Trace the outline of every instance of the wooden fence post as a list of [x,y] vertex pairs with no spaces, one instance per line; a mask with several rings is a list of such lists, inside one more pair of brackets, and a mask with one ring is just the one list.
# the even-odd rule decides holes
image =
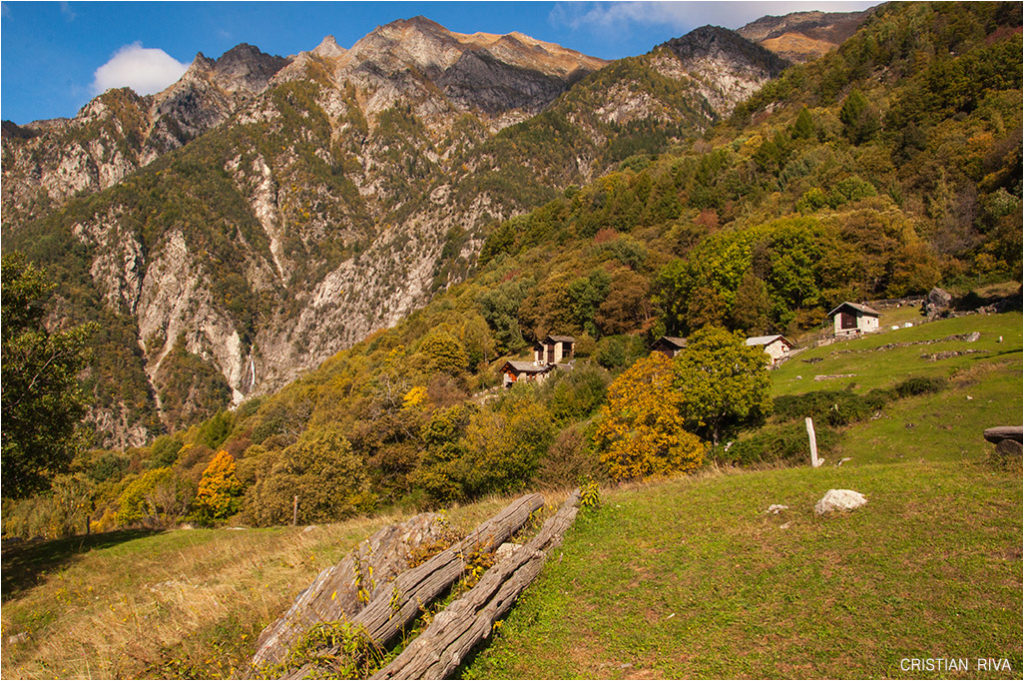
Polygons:
[[806,417],[805,422],[809,440],[812,467],[816,468],[820,466],[822,462],[818,457],[815,432],[812,419],[810,417]]
[[299,498],[297,494],[293,498],[293,515],[292,524],[293,526],[297,525],[298,503]]

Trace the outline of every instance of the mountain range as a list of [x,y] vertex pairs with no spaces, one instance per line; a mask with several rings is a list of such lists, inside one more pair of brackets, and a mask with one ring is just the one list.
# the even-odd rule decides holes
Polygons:
[[654,153],[704,132],[786,67],[788,61],[736,32],[706,26],[640,55],[611,63],[520,34],[457,34],[421,16],[380,26],[346,50],[328,36],[315,49],[282,59],[243,43],[214,60],[198,54],[180,80],[156,95],[141,97],[128,89],[110,90],[91,101],[73,118],[3,126],[3,246],[24,250],[61,281],[61,314],[102,322],[88,383],[96,398],[91,418],[105,446],[140,445],[157,433],[194,422],[222,406],[273,391],[338,351],[397,321],[467,275],[493,225],[560,196],[568,186],[586,184],[633,155]]

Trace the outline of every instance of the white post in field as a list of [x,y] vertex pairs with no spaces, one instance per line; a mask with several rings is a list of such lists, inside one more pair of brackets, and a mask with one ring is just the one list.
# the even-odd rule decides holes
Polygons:
[[818,457],[815,433],[812,419],[810,417],[806,417],[805,422],[809,440],[812,467],[816,468],[820,466],[822,462]]

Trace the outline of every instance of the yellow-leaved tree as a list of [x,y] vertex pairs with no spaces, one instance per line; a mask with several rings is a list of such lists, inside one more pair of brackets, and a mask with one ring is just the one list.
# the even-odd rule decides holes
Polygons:
[[242,500],[243,486],[236,476],[236,461],[227,451],[221,450],[213,458],[204,471],[200,480],[195,501],[195,519],[202,521],[227,518],[237,512],[240,508]]
[[602,463],[612,478],[619,481],[693,470],[702,464],[705,446],[696,436],[684,430],[684,419],[682,414],[683,396],[675,387],[675,374],[672,362],[663,354],[656,352],[637,361],[610,384],[606,404],[601,410],[594,438]]

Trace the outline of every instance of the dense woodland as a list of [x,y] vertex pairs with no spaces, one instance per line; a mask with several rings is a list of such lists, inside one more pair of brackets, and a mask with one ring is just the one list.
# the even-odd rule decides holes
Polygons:
[[[299,522],[320,522],[396,506],[424,508],[537,486],[564,486],[584,477],[621,480],[696,468],[711,459],[743,464],[785,459],[797,410],[768,396],[769,373],[758,351],[743,347],[743,336],[767,333],[797,334],[821,326],[825,312],[840,301],[891,298],[927,292],[933,285],[959,286],[1021,277],[1021,5],[1013,3],[896,4],[881,7],[851,40],[818,61],[789,68],[723,122],[699,138],[685,139],[657,130],[615,153],[615,171],[557,195],[531,194],[522,201],[547,202],[525,215],[488,224],[482,250],[463,283],[439,288],[432,302],[393,328],[378,332],[272,396],[258,398],[128,452],[84,449],[48,495],[4,504],[4,532],[27,535],[81,531],[89,518],[94,532],[137,524],[242,522],[267,526],[291,521],[293,495],[299,495]],[[498,368],[550,332],[576,337],[576,366],[542,383],[500,390]],[[913,382],[862,399],[827,397],[853,419],[885,401],[937,388]],[[691,337],[687,350],[673,361],[647,353],[652,341],[665,334]],[[196,373],[184,348],[166,384],[193,386]],[[720,443],[771,417],[773,424],[757,439],[727,451]],[[541,153],[556,146],[541,138],[536,148],[508,145],[498,136],[494,153]],[[62,494],[90,500],[62,517]],[[173,391],[162,397],[171,408],[185,408]],[[211,374],[207,394],[226,390]],[[539,137],[557,134],[533,121]],[[460,235],[452,234],[451,253],[458,254]],[[130,180],[121,191],[146,191]],[[157,209],[153,219],[173,219]],[[102,332],[117,337],[116,324]]]

